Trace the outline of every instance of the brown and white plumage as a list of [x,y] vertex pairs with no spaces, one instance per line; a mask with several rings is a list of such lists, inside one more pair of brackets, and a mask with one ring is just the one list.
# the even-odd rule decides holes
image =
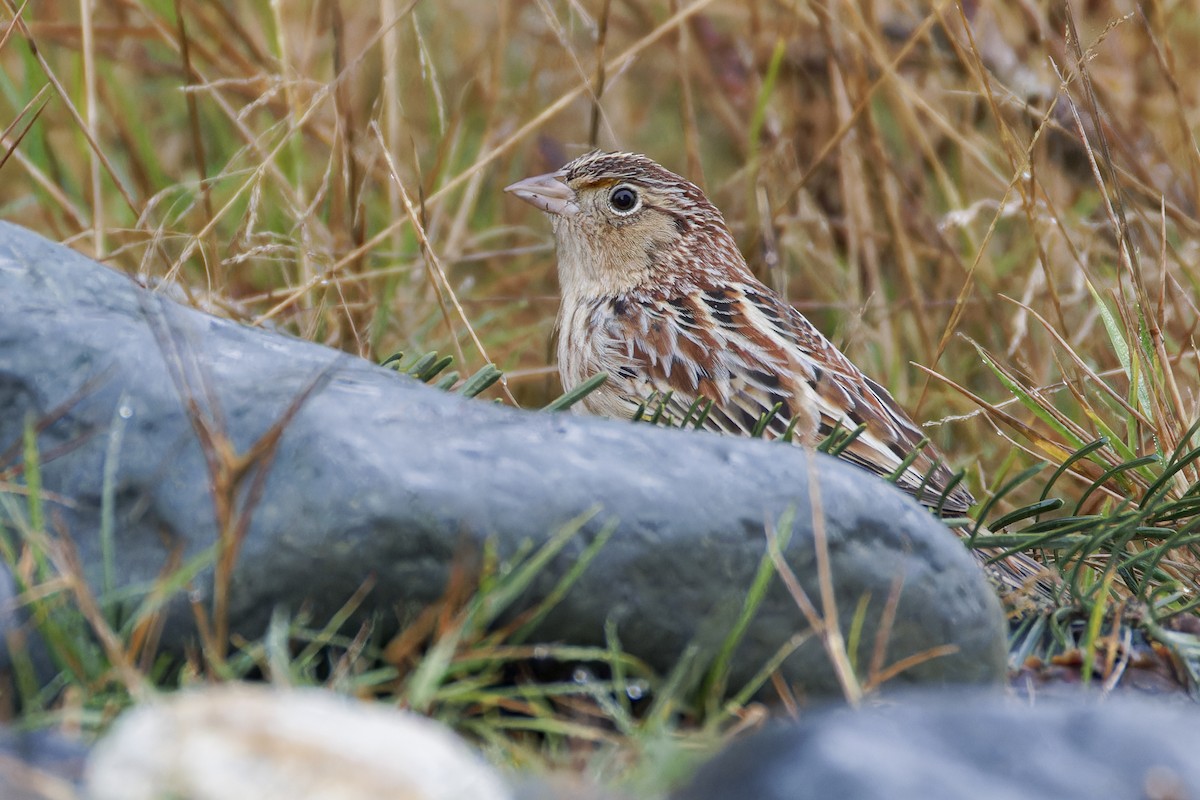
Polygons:
[[[667,410],[681,419],[696,400],[712,401],[703,427],[720,432],[748,435],[763,414],[780,406],[765,434],[778,438],[792,425],[794,440],[815,445],[837,426],[847,431],[866,426],[840,456],[881,476],[894,473],[925,437],[883,387],[866,377],[795,309],[751,273],[720,214],[699,188],[641,154],[592,152],[569,163],[557,172],[520,181],[506,189],[549,214],[556,237],[562,298],[559,319],[558,365],[564,386],[570,388],[602,370],[609,375],[607,382],[580,402],[586,412],[615,417],[632,417],[649,399],[670,397]],[[951,515],[964,513],[975,500],[961,484],[949,489],[954,477],[933,448],[927,444],[897,482],[923,502]]]

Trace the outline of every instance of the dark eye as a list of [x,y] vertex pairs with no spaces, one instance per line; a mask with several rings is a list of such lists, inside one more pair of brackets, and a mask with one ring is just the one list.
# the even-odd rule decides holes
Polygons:
[[610,206],[617,212],[622,214],[632,212],[639,205],[639,197],[636,190],[628,186],[622,185],[613,189],[609,197]]

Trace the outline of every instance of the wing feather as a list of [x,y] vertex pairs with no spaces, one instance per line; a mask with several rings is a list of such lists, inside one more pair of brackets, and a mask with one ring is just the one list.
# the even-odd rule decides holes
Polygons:
[[[864,375],[795,309],[764,288],[734,283],[640,303],[635,313],[604,300],[591,308],[594,338],[586,343],[594,361],[585,371],[607,371],[611,377],[588,408],[595,413],[630,416],[648,399],[669,397],[665,411],[681,421],[695,402],[713,401],[702,427],[726,434],[749,434],[762,415],[778,406],[779,411],[763,432],[769,438],[781,437],[794,420],[795,440],[815,444],[837,426],[847,431],[865,427],[840,456],[879,475],[891,475],[926,438],[884,388]],[[933,447],[926,445],[896,482],[928,505],[937,503],[954,477]],[[960,485],[947,496],[943,511],[962,514],[974,500]]]

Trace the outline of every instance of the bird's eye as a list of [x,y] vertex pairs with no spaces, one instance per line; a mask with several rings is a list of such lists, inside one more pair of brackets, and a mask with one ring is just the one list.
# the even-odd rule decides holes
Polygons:
[[612,209],[620,214],[628,214],[637,209],[640,204],[640,199],[637,191],[631,187],[626,185],[620,185],[613,189],[609,196],[609,203]]

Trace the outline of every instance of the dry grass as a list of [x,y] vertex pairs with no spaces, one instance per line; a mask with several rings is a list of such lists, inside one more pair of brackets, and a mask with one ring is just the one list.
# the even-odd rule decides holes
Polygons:
[[[507,401],[537,407],[559,393],[549,342],[557,301],[549,227],[536,212],[499,191],[514,179],[553,168],[591,146],[642,151],[699,183],[723,211],[753,266],[911,410],[986,496],[1038,458],[1061,464],[1083,445],[1105,435],[1107,442],[1070,464],[1058,486],[1080,514],[1098,513],[1146,494],[1164,469],[1149,463],[1107,474],[1137,458],[1192,450],[1200,376],[1196,344],[1200,211],[1200,84],[1200,16],[1188,4],[1113,2],[735,2],[731,0],[555,0],[214,3],[191,0],[111,0],[105,3],[7,0],[0,18],[0,213],[155,285],[177,286],[198,307],[254,325],[270,325],[379,361],[396,350],[455,352],[465,376],[490,360],[508,372]],[[1188,544],[1163,561],[1178,579],[1195,586],[1198,560]],[[1189,461],[1162,484],[1162,492],[1182,498],[1199,477]],[[1003,498],[993,512],[1017,510],[1040,495],[1036,481]]]
[[[196,305],[255,324],[270,324],[377,360],[396,350],[459,352],[469,370],[490,359],[510,373],[510,389],[521,404],[539,405],[559,390],[548,366],[556,292],[547,226],[534,211],[501,195],[499,188],[517,177],[554,166],[594,144],[643,151],[700,182],[725,212],[751,262],[921,419],[955,418],[930,433],[989,487],[1024,462],[969,399],[908,365],[922,364],[1001,408],[1062,449],[1015,429],[1018,441],[1043,459],[1076,449],[1018,405],[970,343],[1072,421],[1085,441],[1115,424],[1132,451],[1169,450],[1196,414],[1195,275],[1199,154],[1190,133],[1198,107],[1191,72],[1200,23],[1181,6],[1144,15],[1105,4],[1074,8],[1087,73],[1080,70],[1062,9],[1023,4],[856,4],[592,2],[239,4],[119,2],[100,4],[81,26],[79,4],[48,1],[27,6],[0,48],[9,148],[37,108],[42,112],[4,166],[0,213],[148,280],[180,285]],[[1143,316],[1152,329],[1164,396],[1138,411],[1133,439],[1124,434],[1131,387],[1106,333],[1097,297]],[[1120,244],[1125,225],[1136,256],[1125,259]]]

